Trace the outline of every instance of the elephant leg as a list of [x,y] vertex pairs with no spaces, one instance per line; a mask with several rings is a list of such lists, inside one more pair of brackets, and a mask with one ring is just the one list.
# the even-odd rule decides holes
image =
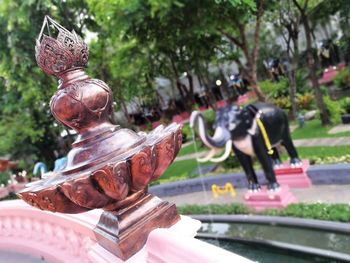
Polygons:
[[277,147],[274,147],[273,149],[273,153],[271,157],[272,157],[273,164],[274,168],[278,168],[278,167],[282,166],[282,162],[280,158],[279,151],[278,153]]
[[279,184],[277,183],[275,174],[273,168],[273,164],[271,159],[268,153],[267,154],[267,149],[264,141],[263,138],[260,133],[259,133],[252,137],[252,139],[254,151],[262,167],[266,178],[268,182],[268,190],[273,191],[278,190],[279,186]]
[[282,144],[286,149],[290,158],[290,165],[293,167],[297,167],[302,166],[302,162],[299,158],[298,154],[292,141],[289,130],[288,128],[286,132],[285,132]]
[[260,186],[258,182],[256,174],[254,170],[252,160],[250,156],[248,155],[247,155],[239,150],[233,145],[233,149],[236,156],[238,160],[242,166],[247,178],[248,182],[248,190],[253,192],[256,191],[260,190]]

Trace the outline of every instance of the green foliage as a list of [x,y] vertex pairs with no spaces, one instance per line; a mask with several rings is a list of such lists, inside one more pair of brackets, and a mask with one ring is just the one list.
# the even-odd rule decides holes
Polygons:
[[271,102],[280,108],[286,110],[290,110],[292,106],[290,100],[290,98],[288,97],[278,97],[280,98],[276,98],[272,100],[273,101]]
[[303,94],[298,94],[296,99],[297,101],[297,108],[300,110],[311,110],[313,105],[314,99],[314,95],[310,93],[305,93]]
[[202,111],[203,116],[206,121],[208,129],[212,129],[213,125],[215,121],[215,111],[211,109],[207,110],[203,112]]
[[222,205],[218,204],[202,205],[190,205],[178,206],[178,210],[180,214],[187,215],[209,214],[246,214],[249,212],[247,208],[244,205],[236,203],[231,203],[233,204]]
[[221,163],[221,166],[225,169],[229,169],[227,170],[231,169],[236,168],[241,166],[240,163],[237,158],[233,153],[232,155],[227,158],[226,160]]
[[330,115],[331,122],[334,124],[336,124],[340,122],[341,120],[341,115],[343,111],[341,106],[338,101],[334,101],[328,96],[324,96],[324,102],[327,110]]
[[0,172],[0,187],[2,184],[6,186],[8,184],[8,180],[10,180],[10,173],[8,172]]
[[58,147],[58,139],[63,126],[58,128],[49,110],[49,104],[50,98],[57,89],[57,80],[44,74],[35,63],[35,41],[40,29],[45,15],[49,14],[55,18],[61,19],[62,24],[71,29],[73,28],[80,34],[90,18],[83,0],[71,1],[36,1],[2,0],[0,6],[0,84],[0,155],[10,154],[13,159],[24,159],[28,164],[39,159],[51,166],[55,158],[55,151],[64,151],[68,149]]
[[308,93],[312,92],[312,88],[309,85],[308,79],[308,74],[309,74],[307,69],[302,67],[298,69],[297,68],[295,76],[297,91],[297,93],[301,94]]
[[189,124],[185,124],[182,129],[183,141],[187,142],[188,141],[192,140],[192,132],[190,127]]
[[345,98],[339,101],[341,107],[343,111],[343,113],[350,113],[350,98],[348,97],[346,98]]
[[350,86],[350,68],[348,67],[338,72],[336,76],[334,77],[333,81],[336,87],[340,88],[341,89],[345,88]]
[[287,79],[283,78],[278,82],[274,82],[270,80],[267,80],[259,82],[259,85],[263,92],[270,98],[277,98],[288,95],[288,84],[289,86]]
[[350,222],[350,206],[347,204],[325,204],[321,203],[311,204],[306,204],[302,203],[298,204],[292,204],[281,210],[272,209],[259,212],[255,212],[251,210],[240,204],[235,203],[231,204],[227,204],[221,205],[217,204],[203,205],[191,205],[179,206],[178,209],[181,214],[187,215],[210,214],[256,214],[261,215],[280,216],[293,217],[313,219],[335,221],[346,222]]
[[338,163],[342,163],[347,164],[345,163],[350,163],[350,154],[344,154],[346,155],[336,156],[332,156],[326,155],[328,156],[313,157],[309,158],[311,164],[329,164],[329,163],[333,164]]

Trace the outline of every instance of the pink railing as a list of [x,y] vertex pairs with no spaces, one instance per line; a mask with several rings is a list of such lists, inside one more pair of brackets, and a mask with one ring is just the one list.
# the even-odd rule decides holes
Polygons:
[[[72,215],[46,212],[33,208],[19,200],[0,202],[0,257],[2,251],[12,251],[42,258],[49,262],[65,262],[73,263],[77,262],[118,263],[122,261],[97,244],[93,231],[102,211],[96,210],[80,214]],[[169,229],[158,229],[151,232],[145,247],[126,262],[133,263],[175,263],[182,262],[195,263],[199,262],[206,263],[229,262],[251,262],[243,258],[220,248],[208,244],[193,238],[200,226],[200,222],[187,217],[183,217],[180,221]]]

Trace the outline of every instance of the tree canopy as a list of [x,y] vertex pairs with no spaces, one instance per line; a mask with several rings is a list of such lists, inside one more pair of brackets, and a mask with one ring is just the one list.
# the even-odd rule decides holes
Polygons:
[[[197,76],[204,87],[212,85],[212,76],[209,70],[210,66],[225,63],[235,63],[241,72],[249,81],[261,101],[267,99],[259,86],[258,80],[264,77],[258,72],[263,58],[274,54],[270,47],[276,46],[276,35],[287,32],[281,23],[274,23],[278,30],[273,34],[268,26],[280,13],[281,1],[269,0],[210,0],[196,1],[174,0],[43,0],[39,1],[27,0],[3,0],[0,4],[0,99],[0,155],[10,155],[29,164],[41,159],[51,165],[54,159],[67,153],[71,139],[60,136],[64,128],[54,120],[50,113],[49,102],[57,87],[57,79],[45,75],[36,64],[34,54],[35,40],[39,32],[44,16],[48,14],[68,29],[73,29],[88,40],[90,55],[88,71],[91,76],[104,80],[113,90],[116,110],[121,110],[129,118],[127,104],[136,97],[145,102],[157,100],[158,95],[155,86],[155,78],[160,77],[169,78],[173,87],[192,108],[194,99],[193,76]],[[303,0],[284,0],[296,9],[305,7],[305,12],[310,22],[311,32],[318,25],[324,24],[331,15],[339,14],[342,29],[346,36],[350,17],[346,11],[350,6],[346,0],[339,1]],[[179,79],[185,75],[188,80],[188,85],[180,84]],[[323,97],[316,88],[317,97]],[[299,63],[295,60],[295,69]]]

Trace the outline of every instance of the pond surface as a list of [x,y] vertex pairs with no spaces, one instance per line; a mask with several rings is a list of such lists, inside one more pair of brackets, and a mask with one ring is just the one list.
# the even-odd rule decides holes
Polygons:
[[203,241],[210,243],[247,258],[255,262],[262,263],[309,263],[313,262],[316,263],[337,263],[341,261],[326,259],[314,256],[311,256],[294,252],[288,252],[278,249],[268,248],[268,247],[249,244],[243,244],[238,242],[226,240],[207,239],[203,239]]
[[214,234],[227,237],[259,240],[269,240],[310,247],[338,252],[348,254],[350,254],[350,235],[339,233],[335,233],[331,231],[319,230],[298,227],[282,226],[258,224],[246,223],[203,223],[199,233],[203,233]]
[[[350,262],[346,261],[334,260],[320,256],[315,256],[306,252],[300,252],[283,247],[283,244],[294,245],[298,248],[305,248],[320,249],[324,252],[336,252],[349,255],[350,261],[350,235],[326,230],[315,229],[300,227],[284,226],[269,224],[244,223],[240,222],[218,223],[203,223],[202,227],[199,231],[199,238],[206,242],[208,242],[252,260],[261,263],[275,263],[285,262],[289,263],[330,262]],[[201,237],[200,238],[200,234],[205,234]],[[259,244],[262,240],[264,242]]]

